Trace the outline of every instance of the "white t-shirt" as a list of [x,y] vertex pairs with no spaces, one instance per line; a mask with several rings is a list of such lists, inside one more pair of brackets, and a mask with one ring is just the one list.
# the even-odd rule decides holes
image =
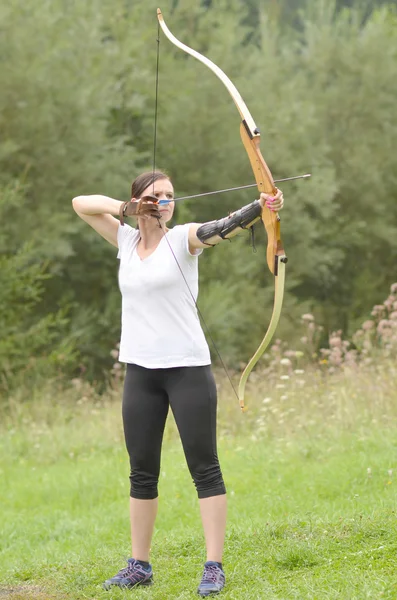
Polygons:
[[118,256],[120,260],[119,285],[122,296],[122,320],[119,362],[132,363],[148,368],[166,368],[188,366],[201,366],[210,364],[210,352],[199,320],[195,303],[198,293],[198,256],[201,251],[194,255],[189,252],[188,235],[190,224],[173,227],[165,234],[182,270],[191,291],[190,293],[166,239],[162,238],[158,246],[152,254],[143,260],[139,257],[136,250],[140,235],[139,230],[126,225],[118,227]]

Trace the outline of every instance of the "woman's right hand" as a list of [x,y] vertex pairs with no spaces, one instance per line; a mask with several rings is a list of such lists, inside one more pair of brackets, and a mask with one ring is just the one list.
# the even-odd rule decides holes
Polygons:
[[131,216],[148,219],[152,217],[159,219],[161,215],[159,210],[157,198],[153,196],[146,196],[138,200],[138,199],[133,198],[129,201],[123,203],[120,208],[120,219],[123,223],[123,217],[127,216]]

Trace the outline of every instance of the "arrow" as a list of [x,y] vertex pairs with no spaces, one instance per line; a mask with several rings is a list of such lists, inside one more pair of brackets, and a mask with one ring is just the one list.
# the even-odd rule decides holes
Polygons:
[[[206,192],[198,194],[175,198],[173,201],[177,201],[196,198],[218,194],[228,192],[256,187],[257,187],[257,183],[241,186],[224,189],[214,191]],[[311,174],[302,175],[280,179],[274,180],[275,183],[282,182],[311,177]],[[161,200],[158,204],[166,204],[171,201]]]

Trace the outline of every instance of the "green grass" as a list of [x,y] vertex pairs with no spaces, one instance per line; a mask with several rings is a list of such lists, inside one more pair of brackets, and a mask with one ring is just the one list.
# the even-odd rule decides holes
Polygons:
[[[273,397],[270,403],[251,399],[251,411],[243,416],[224,394],[219,413],[219,452],[229,497],[228,528],[224,560],[227,584],[222,596],[226,599],[397,599],[397,552],[396,489],[397,423],[392,395],[384,393],[382,402],[372,403],[361,394],[351,397],[348,382],[338,381],[333,389],[318,383],[317,393],[290,393],[290,400]],[[100,583],[120,569],[130,552],[128,512],[128,463],[124,447],[118,404],[110,400],[101,404],[83,395],[83,401],[74,406],[65,398],[28,405],[14,406],[4,425],[0,446],[0,599],[119,599],[123,598],[178,599],[194,598],[205,558],[204,544],[196,496],[172,421],[167,428],[163,452],[159,513],[152,548],[155,584],[149,589],[103,591]],[[306,394],[315,399],[308,407]]]

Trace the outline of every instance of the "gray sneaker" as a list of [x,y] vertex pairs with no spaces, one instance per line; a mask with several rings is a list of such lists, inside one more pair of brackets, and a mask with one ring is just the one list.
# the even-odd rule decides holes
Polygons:
[[132,558],[128,559],[128,567],[121,569],[113,578],[106,580],[103,584],[103,589],[109,590],[113,585],[121,588],[132,588],[139,585],[147,586],[153,584],[153,573],[151,565],[147,568],[141,565],[137,560]]
[[216,562],[211,561],[207,561],[204,566],[204,571],[201,582],[199,586],[197,591],[199,595],[204,597],[213,594],[219,593],[223,588],[225,584],[225,575],[223,571]]

